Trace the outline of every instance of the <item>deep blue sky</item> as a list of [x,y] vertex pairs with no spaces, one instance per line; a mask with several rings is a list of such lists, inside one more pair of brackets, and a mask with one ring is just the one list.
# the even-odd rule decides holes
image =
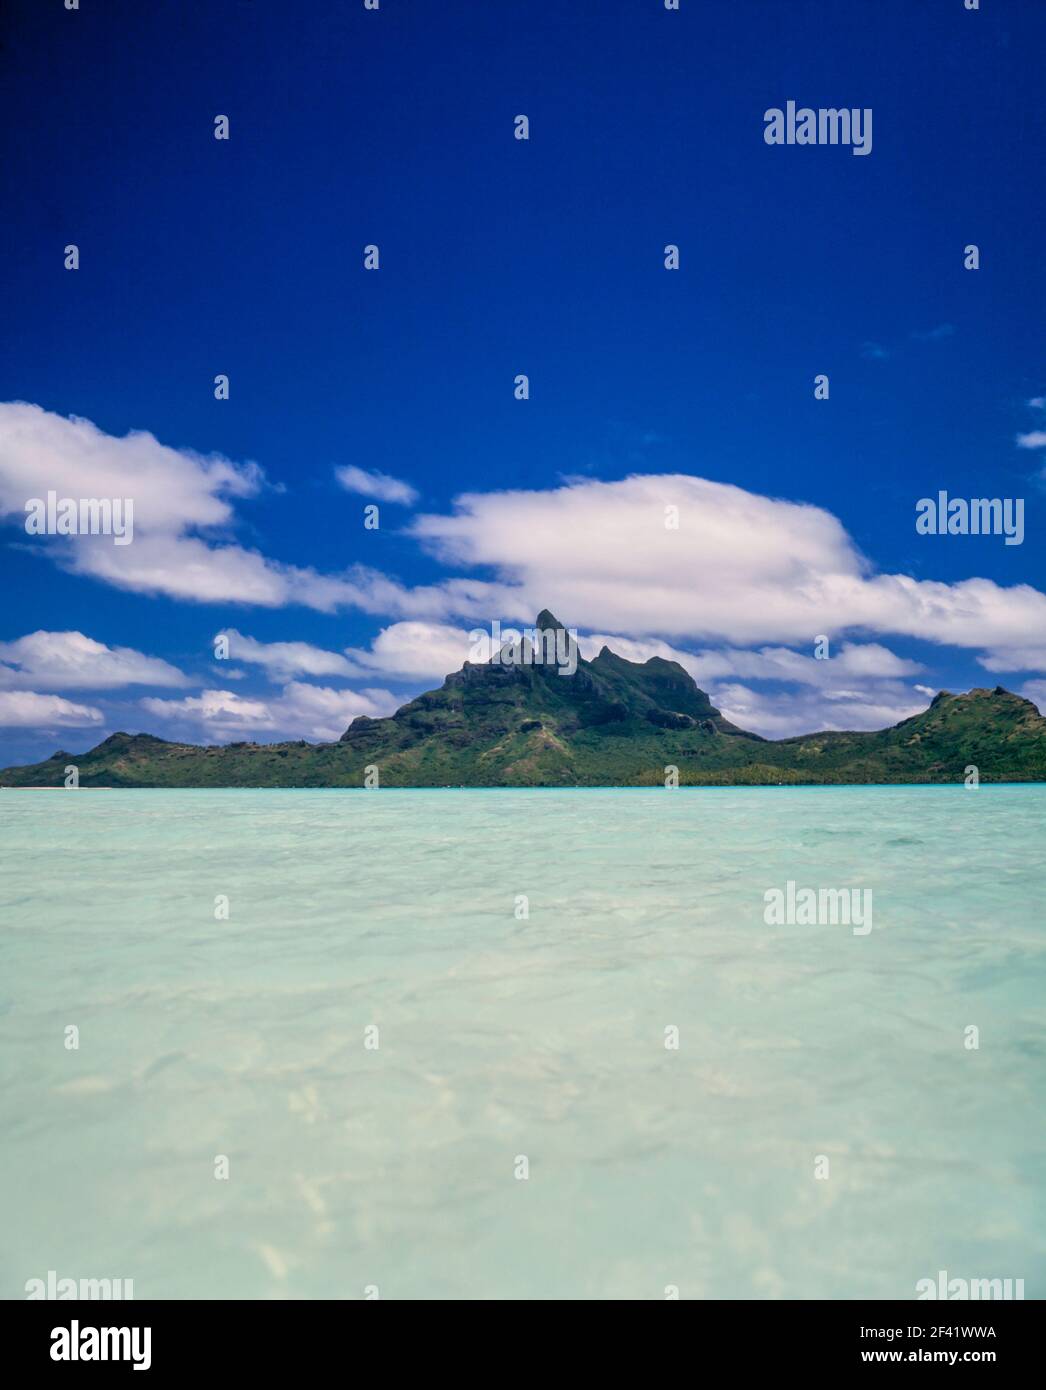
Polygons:
[[[2,7],[0,396],[87,418],[111,436],[144,428],[165,444],[257,462],[282,489],[237,503],[236,540],[273,558],[331,573],[362,561],[413,585],[448,573],[397,530],[411,513],[389,506],[378,533],[359,527],[360,499],[333,484],[332,467],[348,463],[408,479],[422,494],[416,511],[445,512],[461,491],[553,487],[565,476],[686,472],[826,508],[880,570],[954,582],[974,576],[1046,588],[1040,452],[1015,447],[1015,434],[1039,426],[1025,403],[1046,391],[1042,76],[1046,7],[1031,0],[987,0],[972,14],[957,0],[684,0],[675,14],[656,0],[383,1],[375,14],[357,0],[295,5],[268,0],[86,0],[71,14],[56,0],[10,0]],[[365,645],[392,617],[178,602],[75,576],[28,548],[16,521],[0,532],[1,640],[67,628],[166,659],[206,681],[208,639],[227,623],[263,641],[302,640],[330,650]],[[942,487],[957,495],[1025,496],[1027,540],[1018,548],[987,538],[916,538],[912,500]],[[786,102],[874,108],[874,151],[766,147],[761,113]],[[930,686],[994,684],[964,651],[936,649]],[[0,728],[0,763],[52,751],[52,731]],[[380,243],[382,272],[362,271],[361,247]],[[232,376],[231,400],[215,402],[211,380],[221,370]],[[679,274],[662,269],[666,241],[683,248]],[[60,731],[61,746],[89,746],[98,732]],[[515,372],[530,373],[532,400],[512,399]],[[831,402],[814,402],[811,379],[829,373]],[[61,268],[65,243],[81,245],[82,269]],[[965,243],[981,245],[982,269],[963,271]],[[211,138],[215,113],[230,115],[230,142]],[[512,139],[513,116],[530,117],[530,142]],[[895,653],[912,655],[918,644],[880,635]],[[130,710],[143,691],[112,692]]]

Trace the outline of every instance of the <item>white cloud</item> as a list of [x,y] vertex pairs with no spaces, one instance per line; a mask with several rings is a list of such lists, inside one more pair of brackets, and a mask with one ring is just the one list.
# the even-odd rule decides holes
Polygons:
[[213,545],[195,537],[152,536],[140,533],[137,523],[133,545],[115,548],[104,537],[82,536],[68,542],[62,558],[68,569],[108,582],[119,588],[195,602],[281,607],[296,604],[328,613],[347,605],[364,606],[365,593],[343,578],[319,575],[315,570],[283,564],[236,545]]
[[710,695],[725,717],[745,729],[773,739],[826,730],[870,731],[888,727],[925,709],[928,701],[921,687],[916,695],[898,683],[881,683],[870,691],[834,689],[801,692],[784,697],[777,693],[757,692],[739,682],[714,688]]
[[101,724],[103,720],[102,712],[94,707],[75,703],[54,694],[43,694],[28,690],[0,690],[0,726],[45,729],[63,727],[78,727]]
[[217,742],[238,740],[263,741],[304,738],[325,741],[336,741],[355,717],[362,714],[377,717],[394,712],[396,702],[389,692],[382,690],[339,690],[293,681],[285,685],[279,698],[248,698],[226,690],[209,689],[180,700],[145,698],[140,703],[151,715],[177,727],[192,729]]
[[335,468],[335,476],[340,485],[347,491],[389,502],[409,506],[416,502],[419,494],[410,484],[378,471],[369,471],[351,465]]
[[349,572],[352,595],[344,601],[372,614],[415,619],[438,620],[453,616],[473,617],[487,624],[494,615],[532,621],[537,613],[530,608],[530,600],[516,587],[510,584],[454,577],[429,585],[409,587],[375,570],[362,566],[354,566]]
[[134,508],[133,543],[117,547],[107,536],[43,537],[33,541],[73,572],[89,575],[125,589],[191,601],[256,604],[269,607],[298,603],[326,612],[362,597],[350,581],[275,561],[234,544],[219,543],[214,531],[230,528],[236,520],[232,500],[254,497],[265,484],[259,466],[163,445],[151,434],[141,430],[122,437],[110,436],[86,419],[62,417],[30,403],[0,403],[0,514],[24,524],[26,502],[54,490],[58,496],[132,499]]
[[1046,431],[1038,430],[1016,435],[1016,441],[1019,447],[1030,449],[1034,449],[1046,447]]
[[147,697],[141,700],[142,707],[160,718],[182,717],[202,723],[227,724],[243,728],[251,727],[272,728],[272,715],[265,701],[247,698],[228,691],[209,689],[196,696],[175,700]]
[[114,689],[134,684],[175,687],[188,685],[188,677],[164,660],[147,656],[130,648],[111,648],[77,631],[52,632],[40,630],[9,642],[0,642],[0,684],[1,688],[48,686],[64,689]]
[[339,690],[293,681],[285,687],[281,699],[272,706],[278,727],[290,730],[302,730],[300,736],[332,741],[338,739],[354,718],[360,715],[380,717],[392,714],[401,702],[384,689]]
[[1010,672],[1026,670],[1037,671],[1046,671],[1046,638],[1037,645],[1027,645],[994,652],[990,652],[978,657],[979,665],[992,672]]
[[897,677],[920,673],[924,668],[920,663],[901,658],[885,647],[875,643],[861,644],[843,642],[838,651],[821,661],[809,655],[781,647],[765,647],[756,650],[731,648],[709,649],[691,653],[658,640],[634,640],[618,636],[594,635],[578,637],[581,654],[591,660],[603,645],[629,660],[642,662],[654,655],[676,661],[690,673],[698,684],[728,675],[821,686],[834,682],[842,675],[865,677]]
[[[613,484],[580,479],[558,489],[464,495],[449,515],[419,516],[408,531],[448,566],[487,569],[494,578],[478,580],[456,575],[415,589],[362,565],[333,576],[273,560],[213,535],[234,522],[232,501],[255,494],[264,483],[256,466],[169,448],[147,433],[110,437],[88,421],[60,417],[30,404],[0,404],[0,511],[23,517],[25,499],[50,489],[73,496],[134,496],[134,543],[115,547],[107,537],[40,538],[67,567],[127,589],[190,601],[275,607],[297,604],[328,612],[351,606],[377,616],[444,625],[457,618],[485,626],[494,618],[526,625],[547,605],[570,625],[590,631],[627,632],[634,639],[726,644],[733,649],[770,643],[806,647],[822,632],[838,644],[848,637],[894,634],[998,654],[1028,646],[1027,633],[1046,630],[1046,596],[1026,584],[1006,588],[981,578],[946,583],[875,572],[837,519],[822,508],[755,494],[686,474],[631,477]],[[352,658],[364,669],[382,669],[378,647]],[[665,529],[666,507],[678,507],[679,529]]]
[[[297,675],[353,677],[372,677],[377,674],[402,680],[442,678],[470,658],[469,630],[426,621],[404,621],[382,628],[369,648],[345,648],[345,655],[298,641],[265,643],[240,633],[234,628],[225,629],[231,659],[262,666],[274,679],[285,680]],[[489,659],[489,642],[487,648],[478,654],[478,659]]]
[[[1023,643],[1029,628],[1046,628],[1046,596],[1029,586],[1002,587],[979,577],[952,584],[874,572],[835,517],[818,507],[769,498],[688,475],[636,476],[617,483],[579,482],[552,491],[468,494],[458,499],[453,514],[420,516],[410,529],[444,564],[491,567],[499,579],[468,595],[470,616],[483,613],[530,620],[541,607],[548,606],[567,624],[590,630],[629,632],[636,637],[724,641],[735,647],[766,642],[810,644],[816,635],[893,634],[960,646],[1002,649]],[[461,598],[440,586],[449,611],[465,612]],[[678,507],[679,529],[665,529],[666,507]]]
[[[846,672],[851,675],[879,677],[901,677],[922,672],[926,668],[919,662],[900,657],[882,645],[874,643],[853,643],[844,641],[837,655],[832,656],[830,660],[835,670]],[[815,660],[812,665],[823,670],[826,666],[825,662]]]
[[439,618],[479,600],[492,587],[466,578],[412,590],[362,565],[333,576],[275,560],[233,542],[226,534],[237,522],[233,502],[258,495],[266,483],[258,465],[166,446],[145,430],[118,437],[107,434],[87,419],[62,416],[25,402],[0,403],[0,516],[24,527],[26,502],[54,490],[59,496],[132,499],[134,507],[133,543],[117,546],[109,536],[25,537],[25,543],[43,549],[65,568],[126,590],[191,602],[253,605],[272,608],[299,605],[327,613],[351,606],[373,614]]
[[358,670],[342,655],[299,641],[265,643],[240,633],[234,628],[225,628],[224,635],[229,639],[229,659],[262,666],[274,679],[283,680],[297,675],[320,676],[353,676]]
[[1035,703],[1040,714],[1046,716],[1046,680],[1034,680],[1025,683],[1017,693]]
[[25,518],[25,501],[54,489],[58,496],[112,498],[132,496],[135,504],[135,525],[153,534],[179,534],[189,527],[226,526],[233,517],[229,499],[251,496],[261,488],[263,477],[256,464],[236,464],[219,455],[204,456],[191,450],[167,448],[146,431],[134,431],[121,438],[108,435],[85,418],[66,418],[25,402],[0,403],[0,512]]
[[[370,649],[347,648],[347,655],[362,669],[405,678],[441,678],[451,672],[459,670],[465,661],[470,659],[471,644],[468,630],[444,624],[418,621],[403,621],[382,629],[373,641]],[[478,660],[488,660],[490,654],[488,641],[485,648],[477,653]]]

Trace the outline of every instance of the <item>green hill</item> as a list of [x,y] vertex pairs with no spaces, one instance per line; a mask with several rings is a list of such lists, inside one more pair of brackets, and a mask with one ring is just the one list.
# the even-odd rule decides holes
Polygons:
[[[144,734],[116,733],[85,755],[58,752],[42,763],[0,771],[0,786],[63,786],[67,764],[77,765],[81,787],[362,787],[368,768],[376,768],[381,787],[664,785],[667,768],[677,767],[680,784],[961,783],[968,765],[976,766],[983,781],[1046,781],[1046,722],[1031,703],[1002,689],[938,694],[927,710],[893,727],[875,732],[826,732],[772,742],[727,722],[680,664],[660,658],[631,663],[605,648],[590,662],[579,657],[573,675],[547,664],[466,663],[437,689],[415,698],[387,719],[357,718],[337,743],[236,744],[205,747],[175,743]],[[561,624],[547,611],[538,616],[537,631],[566,636]]]

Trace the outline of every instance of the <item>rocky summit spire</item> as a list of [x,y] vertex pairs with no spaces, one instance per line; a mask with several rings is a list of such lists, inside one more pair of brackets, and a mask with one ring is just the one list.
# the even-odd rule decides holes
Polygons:
[[547,609],[543,609],[539,614],[536,621],[536,630],[541,631],[551,631],[566,630],[564,625]]

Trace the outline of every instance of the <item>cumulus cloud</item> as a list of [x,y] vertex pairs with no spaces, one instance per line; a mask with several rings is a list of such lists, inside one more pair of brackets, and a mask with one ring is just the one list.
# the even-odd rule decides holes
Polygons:
[[531,599],[514,584],[455,577],[427,585],[408,586],[366,566],[354,566],[349,573],[353,605],[371,614],[409,619],[441,620],[450,617],[473,617],[488,624],[494,616],[533,620],[537,610],[531,611]]
[[[875,572],[835,517],[819,507],[766,497],[689,475],[635,476],[613,484],[586,480],[551,491],[468,494],[459,498],[451,515],[421,515],[410,531],[444,564],[489,567],[498,577],[479,599],[500,605],[486,611],[526,619],[547,605],[565,622],[594,631],[631,633],[636,637],[717,641],[742,646],[768,642],[810,644],[816,635],[893,634],[964,647],[1004,649],[1026,643],[1027,630],[1046,630],[1046,596],[1026,584],[1007,588],[978,577],[953,584]],[[678,508],[678,529],[666,528],[666,508]]]
[[752,649],[724,648],[687,652],[657,639],[644,641],[604,635],[579,636],[578,643],[582,656],[591,659],[604,645],[629,660],[642,662],[654,655],[676,661],[688,671],[699,684],[728,675],[820,686],[828,684],[845,675],[860,677],[899,677],[920,673],[924,668],[920,663],[901,658],[880,644],[842,642],[838,652],[823,660],[781,646]]
[[1032,701],[1037,707],[1040,714],[1046,716],[1046,680],[1034,680],[1025,683],[1018,692],[1021,696]]
[[103,713],[97,708],[72,702],[55,694],[43,694],[28,690],[0,690],[0,727],[33,728],[43,730],[64,727],[80,727],[102,724]]
[[147,656],[130,648],[121,647],[111,648],[77,631],[48,631],[40,630],[9,642],[0,642],[0,688],[48,686],[60,689],[114,689],[130,685],[180,687],[189,684],[188,677],[164,660]]
[[[1029,645],[1028,633],[1046,632],[1046,596],[1026,584],[1006,588],[981,577],[951,583],[876,572],[835,517],[820,507],[761,495],[686,474],[635,476],[611,484],[578,478],[556,489],[466,494],[447,515],[418,516],[407,531],[449,568],[448,578],[414,588],[359,564],[335,576],[276,561],[215,534],[235,523],[233,502],[253,496],[264,484],[257,466],[170,448],[143,431],[115,439],[91,424],[18,403],[0,406],[0,512],[23,517],[25,500],[50,488],[71,496],[134,496],[135,542],[115,547],[107,537],[40,538],[67,567],[127,589],[185,600],[280,607],[296,603],[329,613],[348,606],[391,620],[386,667],[380,649],[349,654],[359,669],[429,674],[410,662],[412,642],[400,643],[397,622],[487,625],[494,618],[525,625],[546,605],[571,625],[588,631],[625,632],[634,640],[725,644],[734,649],[774,643],[806,647],[822,632],[838,644],[846,638],[894,635],[989,652],[995,660]],[[677,509],[678,529],[665,526],[668,508]],[[459,571],[472,569],[489,576],[474,580]]]
[[346,653],[362,669],[405,678],[441,677],[460,668],[466,660],[489,660],[491,642],[477,643],[478,650],[473,654],[469,630],[444,624],[418,621],[403,621],[382,629],[369,649],[349,648]]
[[134,542],[117,547],[107,536],[40,537],[38,543],[65,567],[129,590],[197,602],[238,602],[271,607],[297,603],[325,611],[357,602],[357,587],[343,577],[322,576],[313,570],[280,563],[220,538],[236,521],[233,502],[255,496],[265,484],[259,466],[163,445],[148,431],[134,431],[122,437],[110,436],[86,419],[61,416],[25,402],[0,403],[0,515],[24,523],[27,501],[53,491],[61,498],[132,499],[134,511]]
[[406,482],[378,471],[369,471],[351,465],[335,468],[335,476],[340,485],[347,491],[410,507],[416,501],[419,494],[415,488]]
[[783,738],[805,733],[833,730],[869,731],[888,727],[925,709],[928,701],[923,692],[915,693],[898,684],[878,683],[870,690],[826,689],[794,693],[783,699],[779,694],[755,691],[741,683],[730,683],[711,690],[713,701],[728,719],[746,729],[769,738]]
[[271,712],[264,701],[242,697],[233,692],[211,689],[198,695],[176,700],[149,697],[142,699],[141,706],[160,718],[183,718],[201,723],[228,724],[242,728],[254,727],[272,728]]
[[1036,430],[1025,433],[1017,434],[1016,441],[1020,448],[1035,449],[1046,447],[1046,431]]
[[238,740],[265,741],[301,738],[335,742],[357,715],[381,716],[393,712],[397,701],[385,690],[339,690],[293,681],[286,684],[278,698],[245,697],[231,691],[212,689],[176,701],[147,696],[140,704],[148,713],[168,724],[219,743]]
[[229,641],[228,659],[261,666],[273,679],[282,680],[298,675],[319,676],[351,676],[357,674],[357,669],[344,656],[301,641],[291,641],[266,643],[240,633],[234,628],[226,628],[223,634]]
[[133,431],[122,438],[112,437],[84,418],[61,416],[25,402],[0,403],[0,511],[25,517],[25,501],[54,489],[59,496],[110,498],[134,496],[135,524],[154,534],[179,534],[189,527],[214,527],[228,524],[232,518],[230,499],[250,496],[258,492],[264,478],[255,463],[236,464],[217,454],[207,456],[162,445],[148,431]]
[[193,602],[250,604],[265,607],[280,607],[295,601],[329,611],[338,603],[333,593],[324,600],[312,586],[319,576],[268,560],[260,554],[235,545],[214,545],[195,537],[152,536],[137,529],[137,522],[134,544],[118,549],[95,537],[79,537],[69,543],[62,558],[68,568],[105,581],[118,588]]
[[468,629],[426,621],[402,621],[381,629],[369,648],[345,648],[345,655],[298,641],[264,643],[230,628],[223,633],[229,640],[229,658],[263,667],[272,678],[282,680],[298,675],[314,676],[371,677],[377,674],[402,680],[441,678],[451,671],[459,669],[467,659],[488,660],[490,655],[490,643],[478,644],[474,654]]
[[146,430],[111,436],[86,419],[62,416],[25,402],[0,403],[0,517],[24,526],[27,502],[53,491],[60,497],[133,500],[133,543],[116,547],[107,535],[45,536],[31,540],[71,572],[89,576],[125,590],[190,602],[250,605],[271,608],[299,605],[327,613],[348,607],[383,616],[443,617],[452,612],[490,611],[490,585],[462,578],[413,589],[359,564],[334,575],[278,561],[236,543],[229,535],[237,521],[234,503],[256,496],[266,484],[260,466],[164,445]]
[[990,652],[978,657],[978,663],[990,672],[1011,672],[1027,670],[1036,671],[1046,671],[1046,633],[1043,638],[1037,645],[1030,644],[997,652]]

